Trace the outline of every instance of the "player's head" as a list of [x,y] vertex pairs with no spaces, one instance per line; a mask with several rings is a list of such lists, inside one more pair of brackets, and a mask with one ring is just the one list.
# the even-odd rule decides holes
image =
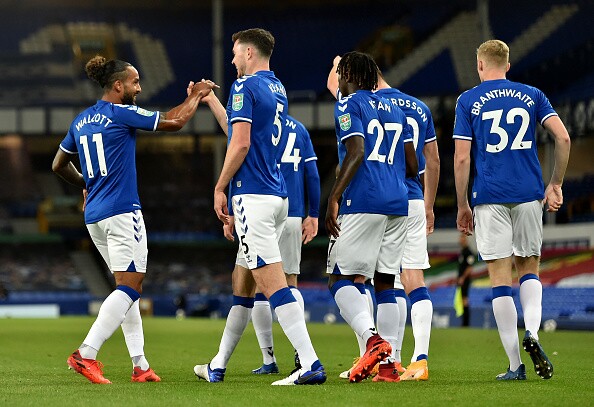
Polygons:
[[505,74],[509,69],[509,48],[505,42],[498,40],[488,40],[480,45],[477,51],[477,70],[481,81],[488,79],[493,79],[493,75],[505,76]]
[[135,104],[137,94],[141,92],[138,72],[130,63],[119,60],[110,60],[98,55],[89,60],[85,67],[86,72],[89,78],[99,84],[105,93],[113,93],[116,98],[120,99],[120,103],[127,104]]
[[232,62],[236,67],[238,74],[238,78],[248,73],[254,73],[249,71],[250,66],[263,61],[267,63],[270,59],[274,48],[275,42],[274,36],[268,31],[260,28],[252,28],[235,33],[232,37],[233,45],[233,58]]
[[337,71],[339,79],[339,88],[341,93],[345,96],[359,89],[366,90],[372,90],[376,89],[378,84],[379,70],[378,66],[370,55],[364,53],[353,51],[343,55],[337,67]]

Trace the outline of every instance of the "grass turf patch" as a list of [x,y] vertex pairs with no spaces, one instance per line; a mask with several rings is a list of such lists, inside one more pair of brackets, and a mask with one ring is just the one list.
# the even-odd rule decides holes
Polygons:
[[[436,329],[432,331],[429,360],[430,378],[427,382],[374,383],[370,379],[355,385],[338,378],[339,373],[349,368],[358,351],[355,336],[346,324],[309,324],[308,328],[317,352],[328,373],[328,381],[322,386],[269,386],[272,382],[286,376],[293,369],[293,350],[278,325],[274,324],[275,352],[281,373],[277,375],[254,375],[250,372],[262,364],[261,354],[251,324],[247,329],[228,366],[224,384],[197,381],[192,369],[196,363],[206,363],[216,354],[224,325],[224,320],[152,318],[144,318],[146,356],[153,368],[162,378],[162,383],[130,383],[132,367],[120,329],[100,349],[98,359],[105,364],[104,375],[112,381],[113,385],[93,385],[83,377],[67,370],[66,359],[83,340],[94,319],[89,317],[64,317],[54,320],[0,319],[0,404],[8,406],[31,405],[47,407],[68,405],[107,406],[115,405],[174,406],[205,404],[209,406],[286,406],[310,404],[330,406],[400,405],[439,405],[454,403],[465,406],[514,405],[590,405],[594,399],[594,333],[563,331],[540,334],[543,346],[556,369],[552,380],[542,380],[535,373],[529,356],[522,350],[522,359],[527,368],[528,381],[522,382],[497,382],[494,377],[507,369],[507,360],[496,330],[458,329]],[[412,330],[407,326],[403,348],[403,365],[407,365],[413,350]],[[579,373],[573,368],[579,360]]]

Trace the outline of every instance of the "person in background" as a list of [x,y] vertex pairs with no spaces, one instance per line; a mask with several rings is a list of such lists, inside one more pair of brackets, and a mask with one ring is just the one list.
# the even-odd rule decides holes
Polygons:
[[461,250],[458,259],[458,273],[457,286],[460,287],[463,308],[462,321],[462,326],[469,327],[470,317],[468,293],[471,282],[472,270],[477,256],[473,253],[468,244],[468,239],[465,234],[461,233],[459,239]]

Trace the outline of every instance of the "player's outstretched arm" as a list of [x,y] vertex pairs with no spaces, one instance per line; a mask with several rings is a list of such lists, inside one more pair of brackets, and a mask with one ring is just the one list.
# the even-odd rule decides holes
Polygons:
[[467,235],[471,235],[473,231],[473,226],[472,213],[468,201],[468,189],[470,169],[471,162],[470,158],[471,142],[466,140],[456,139],[455,142],[454,169],[456,192],[458,209],[457,220],[457,227],[459,231]]
[[159,122],[157,126],[157,130],[164,131],[177,131],[184,127],[185,125],[194,114],[196,110],[201,98],[218,85],[211,81],[205,81],[192,84],[191,82],[188,88],[189,94],[183,103],[173,108],[169,111],[161,114]]
[[434,223],[435,219],[434,212],[434,205],[439,181],[440,171],[440,161],[437,143],[435,140],[426,144],[423,149],[423,153],[426,161],[424,176],[424,201],[427,224],[426,230],[428,235],[434,232]]
[[545,191],[544,203],[548,205],[547,211],[552,212],[558,211],[563,203],[562,185],[569,158],[571,141],[568,132],[560,118],[557,116],[551,116],[542,124],[553,137],[555,142],[554,159],[555,164],[550,181]]
[[327,87],[330,92],[333,96],[335,98],[337,97],[338,85],[338,77],[337,68],[339,61],[340,63],[341,58],[340,56],[336,56],[333,61],[333,65],[329,73],[327,81]]
[[207,94],[203,96],[200,102],[207,104],[222,130],[224,131],[225,135],[228,135],[227,117],[226,110],[216,95],[214,91],[212,91]]

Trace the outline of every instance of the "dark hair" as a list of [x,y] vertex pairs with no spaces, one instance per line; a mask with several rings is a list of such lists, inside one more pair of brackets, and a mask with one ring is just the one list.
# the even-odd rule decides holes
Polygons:
[[347,82],[356,84],[360,89],[369,90],[377,89],[379,77],[379,68],[371,56],[364,53],[353,51],[343,55],[337,67],[338,74]]
[[112,87],[115,81],[120,80],[125,80],[128,74],[127,67],[132,66],[130,63],[119,60],[111,60],[107,61],[106,58],[99,55],[98,54],[86,63],[85,68],[88,77],[100,85],[104,89]]
[[269,58],[272,54],[274,48],[275,42],[274,36],[269,31],[259,28],[254,28],[236,32],[232,37],[233,42],[239,41],[240,43],[251,44],[260,52],[262,56]]

